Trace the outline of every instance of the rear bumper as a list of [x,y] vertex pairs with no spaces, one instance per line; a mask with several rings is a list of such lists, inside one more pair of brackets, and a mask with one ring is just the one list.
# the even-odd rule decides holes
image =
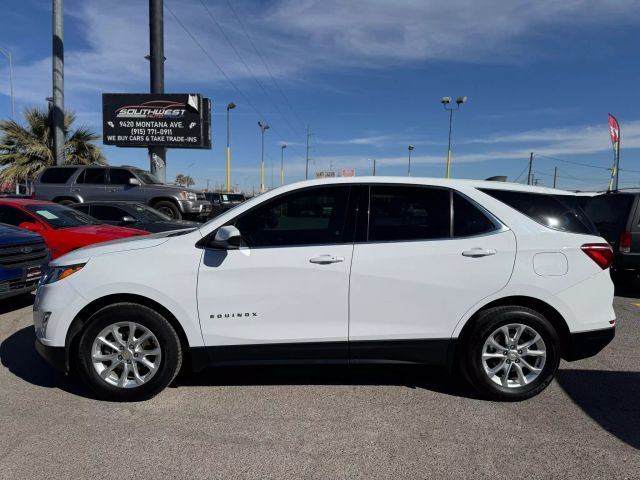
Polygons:
[[38,353],[49,363],[55,368],[60,371],[65,372],[68,370],[67,365],[67,359],[66,354],[65,347],[59,347],[47,346],[43,345],[40,341],[36,340],[35,343],[35,348]]
[[613,267],[617,269],[627,269],[640,270],[640,253],[623,253],[617,252],[615,256]]
[[594,356],[607,346],[613,339],[615,335],[615,326],[609,328],[582,332],[572,333],[569,338],[565,351],[563,353],[563,358],[568,361],[574,361]]

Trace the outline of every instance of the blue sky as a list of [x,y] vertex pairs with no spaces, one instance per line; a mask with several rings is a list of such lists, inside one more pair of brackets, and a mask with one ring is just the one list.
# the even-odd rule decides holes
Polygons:
[[[607,126],[607,112],[615,113],[621,125],[621,187],[640,186],[640,63],[637,59],[640,42],[640,2],[625,0],[542,0],[527,2],[495,0],[413,0],[409,1],[357,0],[165,0],[166,92],[199,92],[213,100],[213,150],[169,150],[168,179],[179,173],[193,175],[198,186],[222,184],[225,173],[225,105],[231,100],[239,106],[232,112],[232,182],[247,190],[259,186],[260,136],[257,120],[266,120],[273,128],[266,133],[267,185],[278,181],[281,142],[288,143],[285,156],[287,182],[304,178],[305,128],[311,126],[311,170],[355,168],[358,174],[369,174],[375,157],[380,175],[405,175],[407,167],[407,144],[413,144],[412,171],[414,175],[443,176],[449,120],[439,101],[442,96],[468,95],[469,101],[454,116],[452,176],[464,178],[482,178],[499,174],[522,180],[530,151],[535,151],[534,172],[543,184],[550,185],[554,167],[559,166],[559,187],[593,189],[607,186],[612,153]],[[102,92],[148,92],[148,1],[65,0],[66,107],[76,112],[79,122],[100,131]],[[0,46],[13,52],[16,109],[44,104],[51,91],[51,2],[42,0],[3,0]],[[130,164],[148,168],[147,150],[103,147],[111,164]],[[0,58],[0,117],[10,116],[7,63]]]

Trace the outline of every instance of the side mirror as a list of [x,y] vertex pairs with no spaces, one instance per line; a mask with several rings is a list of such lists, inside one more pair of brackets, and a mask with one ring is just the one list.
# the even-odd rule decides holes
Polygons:
[[129,177],[129,183],[130,185],[139,186],[141,185],[141,183],[139,179],[131,177],[130,179]]
[[134,223],[138,221],[134,218],[135,217],[130,216],[123,216],[122,218],[122,222],[127,223]]
[[23,222],[18,225],[19,228],[21,228],[34,232],[39,233],[44,231],[45,229],[39,223],[33,222]]
[[210,244],[212,247],[226,249],[239,249],[241,242],[241,233],[236,227],[231,225],[227,225],[222,227],[218,229],[213,240]]

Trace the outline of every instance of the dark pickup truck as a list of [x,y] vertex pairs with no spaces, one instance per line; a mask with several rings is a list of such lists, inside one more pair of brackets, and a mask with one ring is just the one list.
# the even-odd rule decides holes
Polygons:
[[43,239],[40,235],[23,230],[15,227],[0,223],[0,300],[34,290],[49,261],[49,252]]

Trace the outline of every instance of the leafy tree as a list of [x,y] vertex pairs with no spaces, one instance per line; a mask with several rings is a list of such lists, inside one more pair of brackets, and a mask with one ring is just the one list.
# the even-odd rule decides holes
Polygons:
[[175,178],[175,183],[178,185],[188,187],[195,184],[195,182],[191,176],[181,174],[177,174]]
[[[34,179],[40,171],[46,167],[55,165],[53,141],[53,131],[50,111],[37,108],[29,108],[24,111],[25,126],[13,120],[0,120],[0,183],[7,182],[15,183]],[[86,127],[71,129],[76,116],[70,112],[66,112],[64,118],[64,135],[65,139],[64,154],[64,164],[75,165],[105,164],[106,160],[100,148],[92,142],[101,137]]]

